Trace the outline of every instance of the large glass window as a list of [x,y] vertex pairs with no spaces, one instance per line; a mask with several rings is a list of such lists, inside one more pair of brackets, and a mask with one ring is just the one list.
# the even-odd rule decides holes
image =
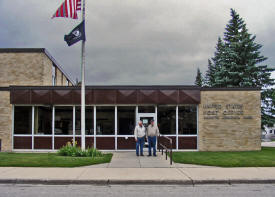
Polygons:
[[176,134],[176,106],[159,106],[158,109],[158,121],[159,129],[161,134]]
[[36,108],[35,106],[34,117],[34,134],[39,135],[51,135],[52,133],[52,107],[46,106],[37,106]]
[[96,131],[97,135],[114,135],[115,127],[115,107],[103,106],[100,106],[96,107]]
[[118,135],[133,135],[135,126],[135,122],[136,118],[135,113],[135,107],[133,106],[126,107],[122,106],[120,108],[120,105],[117,109],[117,113]]
[[56,84],[56,68],[54,64],[52,67],[52,85],[55,86]]
[[141,113],[155,113],[155,106],[138,106],[138,112]]
[[179,129],[178,133],[182,135],[196,135],[197,133],[197,110],[196,106],[179,106],[178,111],[178,119]]
[[[85,134],[88,135],[93,135],[94,133],[94,115],[93,107],[91,106],[86,106],[85,111],[85,127],[86,129]],[[75,134],[77,135],[81,135],[81,108],[82,107],[78,106],[76,108],[76,112],[75,129]]]
[[66,106],[62,107],[59,106],[55,107],[55,135],[73,135],[73,107],[69,106]]
[[14,134],[32,134],[32,107],[30,106],[15,106],[14,109]]

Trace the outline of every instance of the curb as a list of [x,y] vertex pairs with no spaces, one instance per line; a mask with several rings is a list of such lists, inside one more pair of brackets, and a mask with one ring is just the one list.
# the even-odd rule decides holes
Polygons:
[[157,185],[194,185],[217,184],[230,184],[228,185],[235,184],[275,184],[275,179],[257,180],[246,180],[242,179],[228,180],[111,180],[113,179],[107,180],[61,180],[55,179],[57,180],[43,179],[0,179],[0,184],[18,184],[51,185],[73,185],[71,184],[80,185],[136,185],[142,185],[146,184]]

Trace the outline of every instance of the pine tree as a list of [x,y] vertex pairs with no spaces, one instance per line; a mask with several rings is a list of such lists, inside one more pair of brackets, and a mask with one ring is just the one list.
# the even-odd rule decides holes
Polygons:
[[262,126],[267,124],[275,123],[275,117],[271,118],[275,111],[270,108],[274,107],[274,103],[270,102],[272,93],[267,87],[274,85],[274,80],[270,78],[271,73],[275,69],[268,68],[267,65],[258,65],[264,62],[267,58],[260,54],[261,45],[255,42],[256,36],[249,34],[244,21],[235,10],[231,9],[231,18],[225,29],[223,40],[219,37],[214,56],[212,59],[213,63],[213,67],[215,70],[213,83],[208,83],[212,87],[262,87]]
[[261,97],[262,95],[262,106],[261,115],[262,127],[264,126],[273,127],[273,126],[275,123],[275,90],[274,88],[272,89],[264,89],[266,90],[262,91]]
[[195,85],[202,87],[203,85],[203,79],[202,74],[199,68],[197,70],[197,74],[195,82]]
[[208,61],[208,68],[206,72],[206,74],[204,80],[204,85],[208,87],[212,87],[215,82],[215,78],[214,76],[215,72],[215,68],[213,64],[209,58]]

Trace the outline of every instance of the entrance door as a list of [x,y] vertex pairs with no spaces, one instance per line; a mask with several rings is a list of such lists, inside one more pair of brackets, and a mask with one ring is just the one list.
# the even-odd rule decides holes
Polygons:
[[[139,113],[138,116],[138,121],[142,121],[142,122],[146,129],[147,129],[148,125],[149,125],[151,120],[154,120],[156,125],[157,123],[156,118],[156,114],[154,113]],[[148,142],[146,140],[145,145],[146,146],[148,146]]]
[[144,126],[147,128],[150,123],[151,120],[154,120],[156,125],[157,123],[156,118],[156,114],[154,113],[139,113],[137,119],[137,121],[140,121],[141,120]]

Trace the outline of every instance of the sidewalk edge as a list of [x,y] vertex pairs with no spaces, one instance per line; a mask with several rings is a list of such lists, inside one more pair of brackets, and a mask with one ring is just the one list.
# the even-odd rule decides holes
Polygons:
[[68,185],[72,184],[81,185],[98,185],[121,184],[126,185],[141,184],[139,185],[145,184],[160,185],[158,184],[165,185],[193,185],[214,184],[275,184],[275,179],[250,180],[246,179],[223,180],[192,180],[194,181],[188,180],[114,180],[106,180],[61,180],[55,179],[57,180],[47,179],[0,179],[0,184],[32,184],[53,185]]

